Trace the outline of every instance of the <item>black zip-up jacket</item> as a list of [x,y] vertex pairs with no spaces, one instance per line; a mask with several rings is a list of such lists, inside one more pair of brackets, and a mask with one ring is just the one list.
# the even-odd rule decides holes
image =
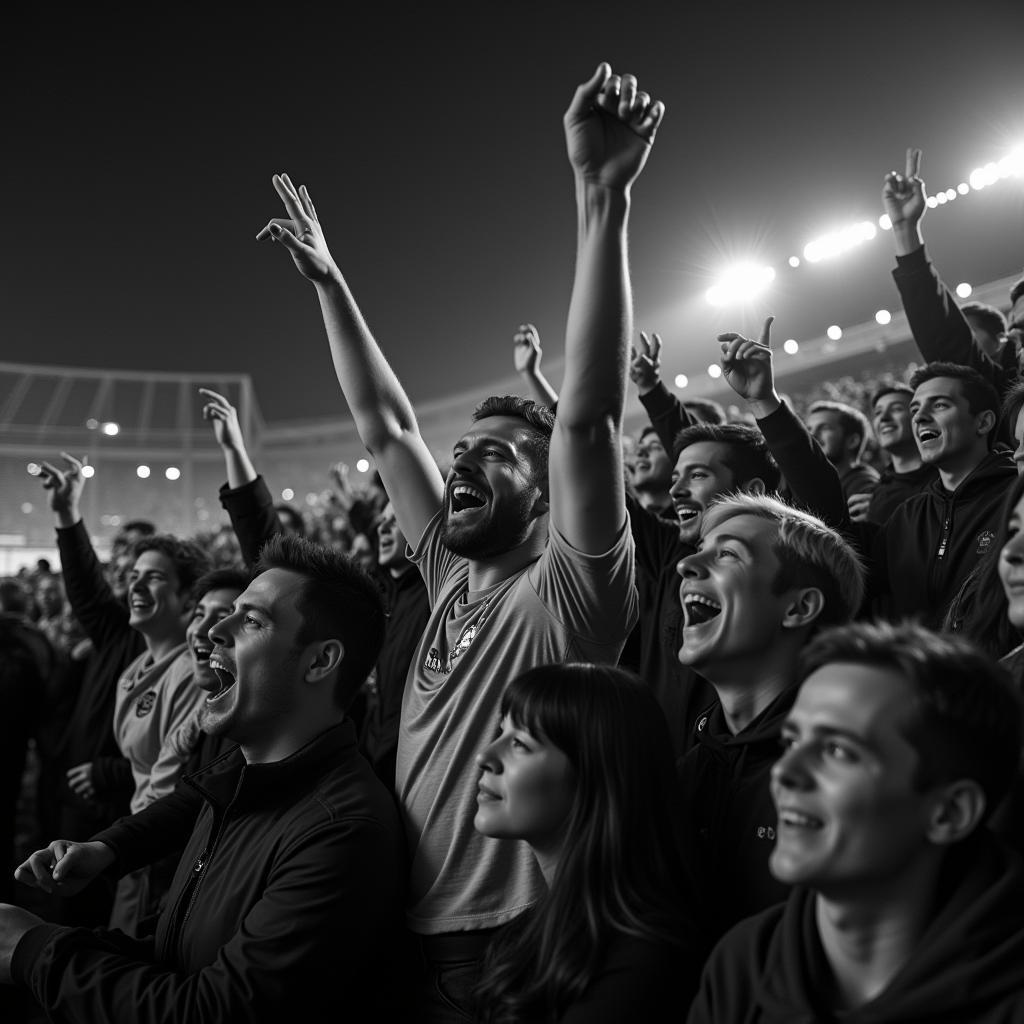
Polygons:
[[938,478],[937,470],[931,464],[923,464],[916,469],[903,473],[896,473],[890,466],[882,471],[879,482],[872,492],[867,516],[868,521],[880,526],[884,524],[895,510],[905,501],[917,494]]
[[695,745],[679,763],[678,772],[683,795],[683,835],[689,839],[688,858],[691,874],[705,903],[701,910],[714,942],[736,922],[785,899],[790,889],[772,876],[767,865],[774,846],[777,813],[770,794],[770,769],[780,755],[780,729],[796,698],[797,685],[784,690],[755,720],[734,736],[729,730],[720,703],[716,702],[697,720]]
[[929,628],[940,628],[947,609],[981,557],[995,541],[1001,505],[1017,474],[1012,459],[1004,453],[991,452],[954,491],[948,491],[939,479],[898,507],[875,536],[872,546],[870,588],[873,598],[885,600],[887,614],[893,618],[916,617]]
[[[404,839],[395,803],[357,750],[354,726],[346,719],[282,762],[247,765],[239,751],[230,751],[178,787],[194,791],[192,799],[175,792],[96,837],[111,845],[126,871],[160,855],[174,836],[194,825],[153,940],[133,940],[116,930],[90,930],[41,925],[28,931],[15,948],[12,969],[14,981],[26,985],[51,1018],[73,1024],[126,1019],[138,1024],[212,1021],[251,1022],[363,1020],[371,1009],[385,1020],[400,989],[392,975],[405,966],[400,956],[405,873]],[[196,798],[203,806],[195,818]]]

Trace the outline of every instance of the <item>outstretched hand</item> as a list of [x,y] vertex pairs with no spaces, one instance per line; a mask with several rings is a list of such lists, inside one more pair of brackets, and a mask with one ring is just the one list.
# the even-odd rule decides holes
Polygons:
[[63,470],[48,462],[40,462],[40,474],[44,488],[49,492],[49,507],[56,515],[75,519],[79,519],[79,505],[85,479],[82,471],[88,459],[78,460],[66,452],[61,452],[61,456],[67,465]]
[[308,191],[304,185],[296,189],[287,174],[275,174],[272,179],[274,187],[282,201],[288,214],[288,218],[272,218],[257,235],[257,242],[271,237],[280,242],[291,254],[298,269],[306,278],[315,283],[325,283],[339,272],[329,250],[312,201]]
[[640,332],[640,341],[639,348],[631,346],[629,370],[630,378],[637,387],[640,395],[646,394],[656,387],[660,379],[660,354],[662,347],[662,341],[658,333],[652,333],[649,338],[645,332]]
[[778,402],[778,396],[775,390],[773,362],[770,335],[774,316],[769,316],[765,321],[759,341],[755,341],[737,333],[725,333],[716,337],[721,347],[721,364],[725,378],[734,391],[748,402]]
[[226,397],[210,389],[200,388],[198,392],[209,400],[202,407],[203,419],[212,423],[216,441],[222,448],[239,451],[244,450],[244,440],[241,430],[236,409]]
[[636,77],[629,75],[614,75],[607,63],[601,63],[590,80],[578,87],[563,120],[569,159],[574,170],[583,180],[610,188],[625,191],[641,172],[664,114],[664,103],[652,100],[648,93],[638,90]]
[[891,221],[894,229],[904,225],[911,227],[916,226],[924,216],[927,208],[925,186],[919,174],[922,153],[920,149],[908,148],[906,155],[905,174],[894,171],[889,172],[884,179],[882,195],[885,210]]
[[513,337],[514,347],[514,365],[517,372],[524,373],[536,373],[539,368],[542,356],[538,330],[534,325],[527,323],[519,326]]

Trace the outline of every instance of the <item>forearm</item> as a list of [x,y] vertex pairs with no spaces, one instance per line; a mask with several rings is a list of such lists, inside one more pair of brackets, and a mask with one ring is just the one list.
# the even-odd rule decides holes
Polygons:
[[559,399],[558,423],[565,429],[593,430],[600,423],[620,424],[625,398],[628,344],[632,331],[632,309],[626,249],[626,230],[630,200],[628,193],[578,180],[577,185],[578,241],[575,277],[567,324],[564,382]]
[[918,249],[922,248],[924,244],[919,221],[898,223],[893,225],[892,232],[895,252],[897,256],[906,256]]
[[522,377],[529,387],[535,401],[550,407],[554,407],[558,401],[558,395],[540,369],[522,371]]
[[231,446],[222,448],[225,463],[228,485],[232,489],[241,487],[254,481],[258,475],[245,447],[239,447]]
[[359,435],[369,452],[378,455],[393,440],[405,433],[419,433],[412,406],[400,383],[372,335],[341,273],[326,282],[317,284],[317,290],[336,374],[344,396],[354,418]]
[[103,646],[128,629],[128,610],[125,603],[116,599],[107,582],[102,568],[83,523],[79,520],[71,526],[57,531],[57,541],[66,591],[73,613],[83,629],[97,647]]
[[692,425],[694,421],[679,398],[671,393],[660,379],[652,388],[639,392],[639,398],[658,437],[665,451],[671,455],[674,451],[676,438],[681,430]]

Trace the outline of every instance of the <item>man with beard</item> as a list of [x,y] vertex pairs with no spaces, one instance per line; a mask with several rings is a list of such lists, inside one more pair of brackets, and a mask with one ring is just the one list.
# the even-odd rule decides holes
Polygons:
[[[217,683],[202,703],[203,732],[239,744],[157,801],[82,844],[59,840],[32,855],[16,872],[22,882],[45,889],[78,889],[102,872],[130,870],[162,857],[169,848],[185,846],[153,939],[135,942],[117,930],[64,928],[47,924],[20,908],[0,906],[0,980],[24,986],[52,1019],[78,1024],[115,1020],[137,1022],[335,1020],[344,1017],[393,1020],[398,1009],[404,864],[402,832],[394,802],[357,751],[355,728],[345,711],[379,653],[385,621],[375,585],[343,555],[297,537],[274,537],[262,551],[259,574],[208,632],[213,645],[208,661]],[[214,601],[206,614],[218,617]]]
[[412,407],[358,309],[327,245],[307,189],[296,189],[285,175],[273,179],[290,219],[271,221],[258,237],[278,239],[317,290],[338,378],[364,444],[374,457],[431,599],[432,612],[406,684],[399,738],[396,779],[413,853],[408,919],[426,966],[418,1020],[451,1020],[470,1015],[479,962],[491,933],[537,901],[545,886],[529,848],[482,837],[473,827],[477,796],[475,756],[497,726],[500,696],[507,682],[535,665],[570,660],[615,663],[636,614],[632,542],[626,524],[621,438],[631,306],[625,241],[632,183],[644,167],[664,106],[637,89],[636,79],[601,64],[591,79],[578,88],[563,120],[576,186],[579,231],[575,278],[566,331],[564,380],[557,415],[525,398],[490,398],[477,409],[470,429],[454,446],[452,468],[444,481],[417,425]]

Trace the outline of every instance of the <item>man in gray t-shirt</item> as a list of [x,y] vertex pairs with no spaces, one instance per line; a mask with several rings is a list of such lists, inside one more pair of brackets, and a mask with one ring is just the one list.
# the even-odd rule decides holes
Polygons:
[[282,175],[273,178],[289,219],[273,219],[257,237],[279,240],[318,293],[338,379],[364,445],[372,454],[430,593],[433,610],[405,690],[398,756],[398,785],[414,865],[409,925],[418,936],[435,995],[416,1006],[420,1021],[451,1019],[451,1003],[467,1008],[474,973],[464,969],[483,953],[488,931],[514,917],[542,893],[540,875],[523,851],[471,835],[477,773],[475,755],[497,726],[500,695],[508,681],[527,667],[568,658],[615,661],[636,616],[632,542],[626,522],[621,433],[632,316],[626,244],[631,185],[643,167],[665,108],[637,89],[636,79],[601,64],[590,80],[578,88],[564,118],[567,149],[575,180],[579,230],[576,269],[566,332],[565,373],[555,422],[549,410],[524,399],[491,399],[478,409],[470,429],[454,446],[452,469],[444,480],[421,434],[410,401],[373,338],[328,247],[309,194]]

